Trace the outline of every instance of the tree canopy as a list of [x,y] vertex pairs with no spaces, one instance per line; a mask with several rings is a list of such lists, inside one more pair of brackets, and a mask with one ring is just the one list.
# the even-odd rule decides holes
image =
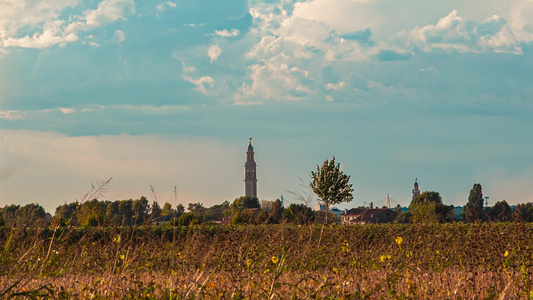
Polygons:
[[418,196],[414,198],[409,206],[409,210],[411,221],[416,222],[421,222],[425,223],[430,222],[437,222],[441,223],[446,222],[450,222],[454,220],[454,209],[453,205],[447,206],[443,203],[442,198],[438,192],[432,191],[425,191]]
[[487,210],[487,217],[489,221],[498,222],[504,222],[511,221],[512,219],[512,212],[511,208],[508,203],[504,200],[496,202],[494,206]]
[[311,177],[310,186],[314,193],[324,202],[326,210],[326,225],[328,221],[327,214],[329,211],[329,206],[343,202],[350,202],[353,198],[353,189],[352,184],[349,183],[350,176],[344,174],[340,167],[340,163],[335,164],[335,156],[330,160],[326,159],[321,166],[317,165],[316,170],[311,172]]
[[248,209],[259,208],[261,207],[260,202],[257,197],[249,196],[242,196],[240,197],[235,199],[231,205],[232,210],[239,210]]
[[473,222],[480,221],[484,219],[483,205],[483,198],[482,187],[480,183],[475,183],[470,191],[467,204],[464,206],[463,213],[463,220],[466,222]]

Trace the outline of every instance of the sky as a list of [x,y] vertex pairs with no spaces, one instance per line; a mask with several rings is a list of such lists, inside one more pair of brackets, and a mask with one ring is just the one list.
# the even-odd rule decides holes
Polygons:
[[353,202],[337,206],[341,209],[382,202],[387,193],[402,206],[408,206],[415,177],[422,191],[439,191],[445,204],[464,205],[474,183],[481,183],[490,205],[505,199],[511,204],[533,202],[533,0],[414,1],[378,0],[226,0],[135,1],[131,0],[0,0],[0,205],[38,203],[52,214],[59,205],[81,199],[92,185],[113,177],[102,200],[136,199],[143,195],[162,203],[173,200],[172,191],[176,186],[179,204],[202,202],[205,207],[232,200],[244,194],[244,161],[249,138],[253,136],[258,178],[258,198],[272,201],[283,195],[286,203],[299,203],[296,195],[307,196],[311,170],[334,155],[355,188]]

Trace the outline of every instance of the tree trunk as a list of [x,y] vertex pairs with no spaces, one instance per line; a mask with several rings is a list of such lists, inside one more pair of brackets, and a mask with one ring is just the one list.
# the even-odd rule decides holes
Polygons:
[[326,215],[325,220],[325,224],[328,225],[328,220],[329,208],[329,204],[327,203],[325,203],[325,211]]

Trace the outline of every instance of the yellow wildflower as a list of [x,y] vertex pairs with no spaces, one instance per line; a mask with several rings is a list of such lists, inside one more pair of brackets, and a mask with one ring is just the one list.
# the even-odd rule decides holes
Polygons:
[[277,264],[279,262],[279,258],[276,256],[272,256],[271,261],[272,259],[272,263]]
[[509,254],[510,253],[506,250],[504,254],[504,257],[507,257]]
[[402,241],[403,243],[403,238],[401,237],[397,237],[395,240],[395,242],[399,245],[401,245]]

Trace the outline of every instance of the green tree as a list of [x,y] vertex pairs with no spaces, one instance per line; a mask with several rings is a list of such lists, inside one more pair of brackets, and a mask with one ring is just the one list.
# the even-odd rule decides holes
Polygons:
[[149,212],[149,202],[147,198],[143,196],[140,196],[142,197],[134,201],[133,202],[132,210],[133,214],[133,224],[138,225],[146,224],[144,223],[148,220]]
[[196,203],[189,203],[188,206],[188,211],[191,212],[195,212],[202,213],[205,209],[205,208],[202,203],[198,203],[200,202]]
[[177,224],[182,226],[186,226],[198,224],[199,222],[196,216],[191,212],[187,213],[183,213],[177,220]]
[[466,222],[474,222],[483,220],[484,216],[483,207],[483,199],[482,188],[481,184],[475,183],[472,188],[469,195],[467,204],[463,207],[462,219]]
[[176,207],[175,211],[177,216],[179,216],[185,212],[185,207],[181,204],[177,204]]
[[505,200],[496,202],[494,206],[488,209],[487,214],[488,220],[494,222],[507,222],[512,220],[512,211],[510,207],[507,202]]
[[162,209],[161,215],[165,216],[168,215],[175,215],[175,211],[172,209],[172,205],[168,202],[165,202]]
[[255,216],[253,212],[246,210],[240,210],[236,212],[232,215],[231,222],[232,225],[245,224],[255,224]]
[[203,204],[198,202],[199,203],[189,203],[188,206],[188,211],[194,215],[197,221],[197,223],[202,223],[205,221],[204,216],[207,210],[207,208],[205,208]]
[[153,202],[150,209],[150,219],[152,220],[161,216],[162,212],[162,210],[160,206],[157,201],[153,201]]
[[353,190],[352,186],[349,182],[350,177],[342,172],[340,165],[335,163],[335,156],[330,160],[325,160],[321,166],[317,165],[316,168],[316,172],[312,171],[311,176],[310,186],[313,191],[325,204],[326,214],[325,223],[328,224],[328,218],[329,206],[343,202],[350,202],[353,198]]
[[106,217],[108,222],[113,225],[121,225],[123,218],[119,211],[120,201],[112,201],[107,205],[106,210]]
[[235,199],[231,205],[231,208],[233,212],[234,212],[246,209],[260,208],[261,206],[259,201],[257,197],[249,196],[242,196],[240,197]]
[[104,202],[98,201],[96,198],[90,201],[86,201],[81,205],[77,214],[78,220],[79,218],[80,225],[85,226],[96,226],[104,224],[106,220],[106,209],[108,204]]
[[280,199],[275,199],[277,200],[273,201],[270,207],[270,211],[268,214],[268,218],[266,222],[267,223],[272,223],[276,224],[280,222],[282,217],[282,214],[284,210],[282,203]]
[[133,225],[132,221],[133,215],[133,201],[134,200],[130,199],[128,200],[124,200],[120,201],[119,206],[119,213],[122,217],[121,224],[123,226],[129,226]]
[[442,198],[438,192],[430,191],[425,191],[411,201],[409,208],[409,212],[411,221],[414,222],[428,223],[437,222],[441,223],[446,222],[450,222],[454,220],[454,209],[453,205],[447,206],[443,204]]
[[76,213],[79,205],[76,201],[71,203],[62,205],[56,208],[54,217],[52,221],[55,226],[60,225],[67,225],[78,226],[79,222]]
[[516,206],[512,214],[512,218],[514,221],[521,222],[533,222],[533,203],[523,203],[516,205]]
[[205,209],[204,213],[203,214],[203,220],[206,221],[214,221],[221,220],[224,216],[228,216],[230,213],[230,205],[229,201],[225,201],[221,204],[213,205],[212,207]]
[[291,223],[302,224],[306,224],[311,223],[315,221],[315,217],[314,213],[311,208],[303,204],[293,204],[288,205],[290,206],[282,212],[282,219],[287,222]]
[[17,212],[20,208],[20,205],[17,205],[13,204],[8,206],[6,205],[2,210],[2,217],[4,221],[5,226],[12,227],[16,227],[17,225],[17,215],[16,217]]
[[406,223],[410,223],[412,218],[412,214],[408,211],[403,211],[398,213],[396,219],[395,218],[395,223],[405,224]]

